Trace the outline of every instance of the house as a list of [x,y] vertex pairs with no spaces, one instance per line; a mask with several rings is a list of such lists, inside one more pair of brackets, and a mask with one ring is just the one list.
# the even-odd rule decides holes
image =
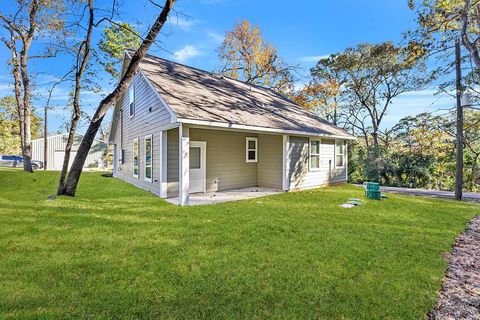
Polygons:
[[[125,95],[115,106],[109,141],[114,145],[114,176],[151,192],[163,198],[179,197],[179,205],[189,205],[189,194],[258,186],[278,189],[286,191],[310,188],[332,183],[338,183],[347,181],[347,141],[356,138],[271,90],[217,75],[153,56],[148,55],[141,61],[139,70]],[[133,52],[126,51],[124,62],[124,69]]]
[[[60,170],[62,169],[65,153],[65,149],[68,136],[68,133],[64,133],[48,136],[47,141],[47,170]],[[101,140],[95,140],[85,162],[84,168],[104,168],[104,163],[103,159],[108,149],[108,144],[100,141]],[[44,138],[32,140],[32,160],[39,160],[44,162]],[[69,166],[71,165],[76,154],[76,151],[81,142],[83,136],[79,134],[76,134],[70,157]]]

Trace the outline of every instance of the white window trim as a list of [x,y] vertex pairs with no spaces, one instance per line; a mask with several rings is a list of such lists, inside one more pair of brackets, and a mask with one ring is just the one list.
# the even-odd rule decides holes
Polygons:
[[[137,178],[138,180],[139,176],[139,162],[140,154],[139,143],[138,138],[134,138],[136,139],[133,139],[132,150],[132,173],[133,177]],[[137,152],[138,152],[137,156],[138,160],[137,169],[137,174],[135,174],[135,143],[137,143]]]
[[[128,90],[128,96],[129,114],[129,118],[130,118],[134,117],[136,109],[136,92],[134,83],[132,82]],[[133,92],[133,112],[134,113],[130,114],[130,93]]]
[[[321,170],[320,166],[321,154],[321,145],[322,147],[321,139],[317,138],[314,138],[310,137],[308,143],[308,169],[310,172],[319,171]],[[319,143],[319,151],[318,155],[319,159],[319,168],[311,168],[311,146],[311,142],[313,141],[318,141]],[[317,155],[316,153],[315,155]]]
[[[338,168],[340,169],[345,168],[345,149],[345,143],[344,141],[339,139],[335,139],[334,159],[334,168]],[[341,154],[342,156],[342,164],[341,166],[337,166],[337,142],[342,142],[343,146],[343,154]]]
[[[152,182],[153,174],[153,136],[151,133],[150,135],[146,135],[144,138],[144,177],[145,181],[150,182]],[[146,175],[147,169],[146,171],[147,166],[146,163],[147,149],[147,145],[146,143],[147,139],[151,139],[151,142],[150,146],[151,150],[150,155],[151,157],[150,162],[151,172],[151,176],[149,179]]]
[[[246,162],[249,163],[257,163],[258,161],[258,138],[254,137],[246,137]],[[250,151],[255,151],[255,159],[252,160],[248,158],[249,152]],[[254,141],[255,143],[255,149],[249,149],[249,143],[250,141]]]

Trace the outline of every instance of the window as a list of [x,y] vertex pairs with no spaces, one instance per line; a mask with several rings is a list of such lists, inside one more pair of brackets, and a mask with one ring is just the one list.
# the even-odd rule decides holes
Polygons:
[[139,164],[139,150],[138,139],[134,139],[133,142],[133,176],[137,178],[138,178]]
[[344,153],[345,149],[344,142],[341,140],[336,140],[335,143],[335,166],[338,167],[343,167],[344,165]]
[[201,167],[201,148],[199,147],[190,147],[189,168],[192,169],[200,169]]
[[321,144],[319,140],[310,140],[309,155],[309,166],[310,170],[318,170],[320,167],[320,146]]
[[246,140],[246,162],[257,162],[258,158],[257,156],[258,152],[258,138],[251,137],[247,137]]
[[132,117],[134,116],[135,112],[135,88],[134,84],[131,84],[128,91],[129,101],[129,116]]
[[152,182],[152,135],[150,135],[145,137],[145,180],[151,182]]

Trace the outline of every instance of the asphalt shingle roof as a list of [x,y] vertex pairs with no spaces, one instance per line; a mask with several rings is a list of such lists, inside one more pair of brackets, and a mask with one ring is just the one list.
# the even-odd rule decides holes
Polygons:
[[150,55],[146,55],[140,64],[140,68],[161,96],[179,119],[200,120],[294,131],[317,135],[332,135],[349,139],[353,138],[349,133],[331,124],[310,111],[298,105],[272,90],[225,77]]

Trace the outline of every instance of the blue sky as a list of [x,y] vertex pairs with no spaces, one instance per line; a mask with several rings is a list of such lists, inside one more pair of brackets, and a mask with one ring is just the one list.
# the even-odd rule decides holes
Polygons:
[[[304,74],[308,73],[309,68],[315,65],[319,57],[338,52],[363,42],[377,43],[388,40],[400,41],[404,31],[415,27],[414,16],[407,6],[407,0],[342,0],[292,1],[216,0],[178,0],[175,8],[177,13],[171,16],[170,20],[159,39],[163,48],[153,47],[150,53],[210,71],[217,69],[219,65],[216,50],[222,41],[224,33],[232,28],[236,22],[245,19],[259,26],[265,39],[274,45],[287,63],[299,65]],[[422,90],[406,94],[394,100],[390,110],[383,123],[383,127],[389,127],[396,123],[401,117],[450,107],[454,101],[449,96],[433,96],[434,88],[426,88]],[[59,78],[67,69],[70,63],[68,59],[57,58],[48,60],[36,61],[30,69],[36,74],[37,92],[39,98],[34,102],[38,112],[43,105],[45,93],[55,79]],[[157,10],[146,1],[140,0],[123,0],[121,10],[121,19],[136,24],[141,31],[145,30],[155,17]],[[51,112],[50,131],[62,130],[62,123],[69,119],[69,112],[63,109],[68,97],[69,87],[65,85],[54,91],[56,110]],[[9,57],[5,47],[0,47],[0,61],[4,64],[0,69],[0,97],[11,93],[11,81],[5,61]],[[84,91],[82,95],[83,109],[91,115],[102,95]],[[110,1],[96,1],[105,8],[110,5]],[[104,81],[105,93],[109,88],[108,81]],[[1,10],[8,10],[6,3],[2,3]],[[297,85],[307,80],[300,78]],[[80,131],[85,130],[85,125],[81,125]],[[94,40],[98,40],[99,29]]]

